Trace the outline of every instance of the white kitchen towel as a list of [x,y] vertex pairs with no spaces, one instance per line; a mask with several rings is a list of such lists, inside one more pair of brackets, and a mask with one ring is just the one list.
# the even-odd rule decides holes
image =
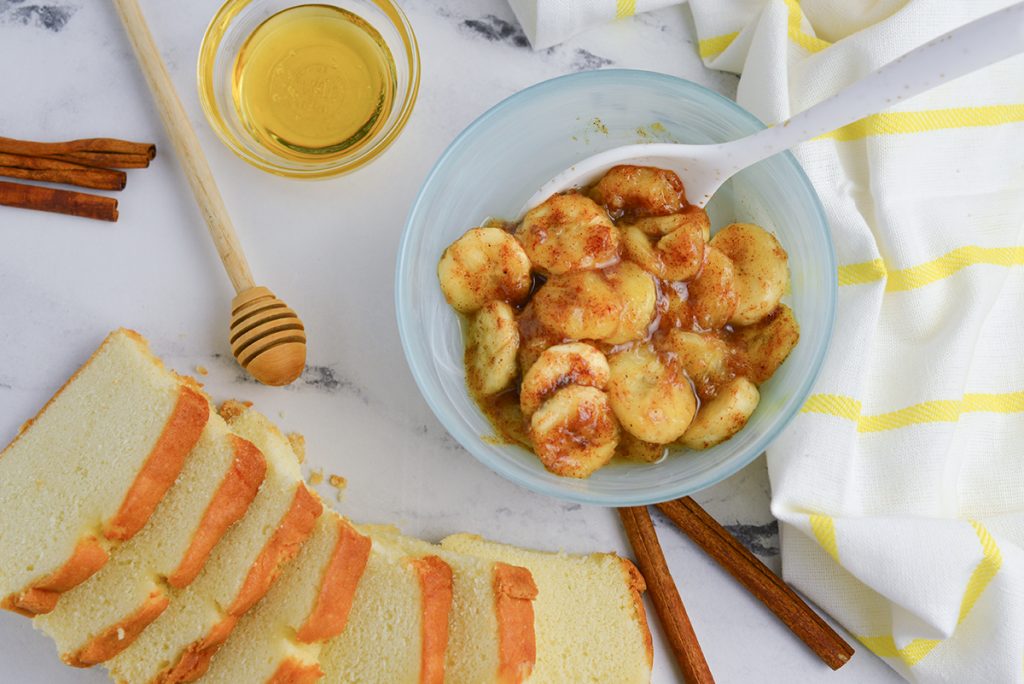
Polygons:
[[[775,515],[780,519],[784,576],[905,677],[920,682],[1024,682],[1024,57],[1017,57],[954,81],[797,148],[794,152],[814,184],[828,216],[839,262],[839,308],[834,340],[820,378],[802,412],[767,452]],[[771,125],[809,107],[903,53],[977,17],[1012,3],[1004,0],[690,0],[702,56],[708,66],[741,74],[737,101]]]
[[[1016,57],[945,85],[799,147],[794,152],[814,184],[829,218],[839,265],[839,309],[833,341],[822,375],[801,413],[768,451],[774,513],[781,523],[784,576],[836,618],[864,644],[910,680],[926,682],[1024,682],[1024,57]],[[691,0],[701,54],[709,66],[741,73],[737,101],[770,124],[808,108],[907,51],[973,19],[1010,4],[1009,0],[888,0],[763,0]]]

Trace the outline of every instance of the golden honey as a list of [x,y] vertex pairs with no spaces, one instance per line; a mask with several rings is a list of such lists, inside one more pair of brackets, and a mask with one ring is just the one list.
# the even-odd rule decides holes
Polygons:
[[338,7],[314,4],[289,8],[270,17],[257,27],[245,42],[237,55],[233,72],[232,95],[240,121],[259,143],[280,156],[297,161],[325,160],[348,153],[370,139],[387,121],[395,99],[396,80],[394,59],[381,35],[359,16]]

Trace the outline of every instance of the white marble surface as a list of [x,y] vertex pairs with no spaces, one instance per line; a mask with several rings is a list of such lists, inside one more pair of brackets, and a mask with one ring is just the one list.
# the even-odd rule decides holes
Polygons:
[[[696,56],[692,25],[685,5],[608,25],[548,51],[531,52],[503,0],[403,1],[421,43],[423,78],[419,102],[406,130],[393,147],[371,166],[345,178],[313,183],[283,180],[250,168],[222,147],[204,122],[195,93],[194,66],[199,42],[217,0],[143,1],[158,44],[207,153],[256,275],[299,311],[310,333],[310,369],[291,389],[270,389],[246,381],[231,359],[225,337],[230,291],[110,3],[88,0],[0,0],[0,134],[34,140],[109,135],[157,142],[161,152],[151,169],[130,172],[117,224],[0,208],[0,442],[6,442],[113,327],[130,326],[150,337],[157,352],[182,373],[208,367],[207,387],[215,398],[249,398],[284,427],[307,435],[311,463],[350,480],[338,509],[360,521],[394,521],[406,531],[433,540],[461,530],[535,548],[628,551],[617,517],[609,510],[562,503],[519,489],[482,467],[444,432],[418,394],[401,353],[393,310],[393,260],[408,207],[429,167],[454,135],[487,108],[525,86],[571,71],[609,66],[650,69],[680,75],[727,94],[735,94],[736,77],[706,70]],[[712,670],[720,682],[873,682],[898,679],[862,647],[848,666],[834,674],[701,552],[656,515],[663,545]],[[763,458],[725,483],[696,496],[718,519],[734,528],[769,564],[778,569],[778,540],[768,508],[768,483]],[[0,614],[0,682],[102,682],[102,670],[76,671],[60,666],[50,643],[17,615]],[[680,678],[652,619],[656,634],[655,682],[671,682]],[[333,503],[335,492],[324,484],[320,492]]]

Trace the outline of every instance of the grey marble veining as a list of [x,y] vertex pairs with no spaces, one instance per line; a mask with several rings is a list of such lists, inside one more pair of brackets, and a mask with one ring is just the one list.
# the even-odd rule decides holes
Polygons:
[[[614,511],[551,499],[523,490],[481,466],[441,427],[415,388],[398,340],[393,301],[394,258],[407,211],[427,171],[454,136],[489,107],[524,87],[565,73],[607,67],[650,69],[683,76],[731,97],[736,91],[736,77],[704,69],[696,53],[692,23],[685,5],[608,24],[545,51],[532,51],[505,0],[403,0],[420,42],[423,70],[419,101],[404,133],[382,157],[355,174],[324,182],[297,182],[269,176],[244,164],[219,143],[203,119],[195,89],[195,61],[201,36],[218,3],[214,0],[141,1],[156,40],[207,155],[256,275],[300,313],[310,335],[309,365],[298,382],[284,390],[253,384],[233,363],[226,336],[230,291],[111,4],[100,0],[0,0],[0,135],[36,139],[112,136],[156,141],[160,153],[151,168],[128,173],[128,188],[119,195],[121,220],[112,225],[0,208],[0,442],[6,443],[113,327],[134,327],[151,339],[155,351],[182,374],[208,369],[200,379],[214,398],[250,400],[285,429],[307,436],[307,468],[344,475],[349,482],[339,502],[329,485],[319,487],[325,500],[358,521],[393,523],[430,541],[461,530],[540,549],[629,551]],[[842,670],[833,674],[660,514],[654,516],[660,539],[712,669],[720,682],[884,681],[893,677],[886,667],[863,650]],[[770,514],[767,471],[763,459],[694,497],[774,570],[779,566],[777,526]],[[105,682],[100,670],[76,671],[60,665],[50,644],[17,615],[0,614],[0,682]],[[679,678],[649,604],[656,643],[655,682],[673,682]],[[598,135],[588,121],[580,121],[580,135]]]

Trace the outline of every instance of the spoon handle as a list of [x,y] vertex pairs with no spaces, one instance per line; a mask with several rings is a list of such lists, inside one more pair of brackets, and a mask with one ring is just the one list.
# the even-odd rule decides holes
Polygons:
[[188,117],[178,97],[136,0],[113,0],[116,6],[156,102],[158,111],[184,170],[219,255],[236,292],[240,293],[254,286],[253,278],[242,248],[197,137],[190,125]]
[[1006,8],[973,21],[925,44],[896,59],[823,101],[785,121],[747,137],[725,144],[738,170],[815,137],[827,133],[867,116],[884,110],[924,91],[1024,51],[1024,2],[1019,2]]

